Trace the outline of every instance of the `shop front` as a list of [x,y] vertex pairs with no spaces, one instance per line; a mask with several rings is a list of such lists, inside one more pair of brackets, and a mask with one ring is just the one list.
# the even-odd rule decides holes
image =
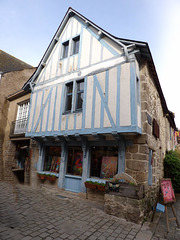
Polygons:
[[47,144],[41,145],[41,150],[42,154],[40,154],[38,165],[38,173],[51,174],[58,178],[58,187],[65,190],[75,192],[85,192],[86,190],[84,182],[90,179],[93,181],[104,183],[108,180],[112,179],[115,174],[119,173],[124,172],[125,164],[125,141],[101,141],[75,142],[64,142],[66,141],[53,144]]

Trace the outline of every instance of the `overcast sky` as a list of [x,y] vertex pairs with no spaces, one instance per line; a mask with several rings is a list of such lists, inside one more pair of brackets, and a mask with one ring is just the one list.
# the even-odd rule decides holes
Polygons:
[[70,6],[96,24],[100,27],[117,37],[140,41],[148,42],[153,58],[160,82],[169,110],[175,113],[175,118],[176,126],[180,129],[180,109],[179,105],[180,99],[179,95],[180,89],[180,40],[180,0],[0,0],[0,49],[8,53],[33,66],[37,66],[63,18],[66,12]]

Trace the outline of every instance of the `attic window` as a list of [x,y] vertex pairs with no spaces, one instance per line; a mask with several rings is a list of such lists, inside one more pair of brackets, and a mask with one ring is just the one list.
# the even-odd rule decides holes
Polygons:
[[79,53],[79,46],[80,40],[80,36],[78,36],[72,39],[72,55]]
[[62,58],[67,58],[68,56],[69,42],[70,41],[67,41],[63,43],[62,46],[63,47],[62,54]]

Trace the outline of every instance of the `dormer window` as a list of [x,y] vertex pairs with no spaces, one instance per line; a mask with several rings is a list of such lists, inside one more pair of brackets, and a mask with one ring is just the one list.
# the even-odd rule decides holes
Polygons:
[[63,48],[62,53],[62,58],[67,58],[68,56],[69,45],[69,41],[67,41],[62,44]]
[[79,46],[80,40],[80,36],[78,36],[72,39],[72,55],[79,53]]

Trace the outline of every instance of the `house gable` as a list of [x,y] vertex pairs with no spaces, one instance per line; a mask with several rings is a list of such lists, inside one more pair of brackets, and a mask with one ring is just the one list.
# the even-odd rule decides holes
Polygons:
[[[123,51],[112,43],[110,44],[106,39],[102,39],[101,35],[97,30],[81,20],[78,16],[73,16],[69,18],[69,19],[63,29],[56,44],[54,46],[44,66],[36,80],[36,85],[42,84],[48,81],[52,81],[57,79],[68,74],[75,73],[83,69],[119,56],[123,55]],[[78,37],[79,37],[78,53],[74,54],[72,53],[73,45],[73,40]],[[63,49],[66,42],[68,45],[67,57],[63,57]]]

